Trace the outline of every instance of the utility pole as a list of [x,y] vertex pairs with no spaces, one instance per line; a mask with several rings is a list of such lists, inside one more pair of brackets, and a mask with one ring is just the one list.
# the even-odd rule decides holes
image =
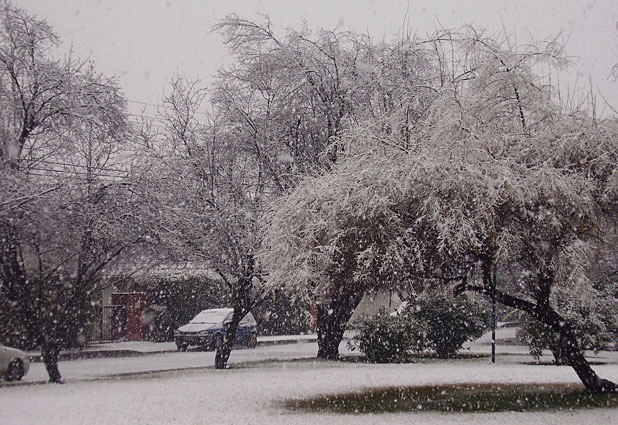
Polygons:
[[495,293],[497,284],[496,277],[496,267],[494,264],[492,280],[492,284],[493,288],[491,296],[492,305],[491,322],[492,333],[491,337],[492,343],[491,362],[495,364],[496,344],[496,300]]

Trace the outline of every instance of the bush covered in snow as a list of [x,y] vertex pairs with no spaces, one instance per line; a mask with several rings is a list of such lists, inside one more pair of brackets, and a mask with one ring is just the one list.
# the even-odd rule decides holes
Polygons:
[[366,317],[359,322],[359,329],[351,344],[352,348],[357,348],[364,353],[367,358],[370,362],[381,363],[390,363],[406,361],[411,351],[418,351],[419,347],[419,342],[416,338],[420,333],[415,331],[413,321],[407,320],[408,316],[405,312],[401,315],[390,315],[386,310],[382,309],[375,315],[370,317]]
[[464,296],[460,296],[454,299],[450,299],[442,296],[430,296],[428,297],[420,297],[409,303],[400,318],[411,321],[415,341],[423,342],[421,348],[434,352],[438,357],[443,358],[453,357],[461,348],[466,341],[478,338],[484,334],[488,327],[487,319],[489,315],[481,303]]
[[374,316],[361,320],[359,331],[355,337],[353,344],[362,351],[370,362],[387,363],[406,361],[411,353],[420,354],[427,352],[433,352],[440,358],[454,357],[466,341],[480,337],[488,328],[487,318],[488,314],[480,303],[463,296],[452,299],[441,296],[426,296],[416,298],[396,314],[388,314],[384,309]]

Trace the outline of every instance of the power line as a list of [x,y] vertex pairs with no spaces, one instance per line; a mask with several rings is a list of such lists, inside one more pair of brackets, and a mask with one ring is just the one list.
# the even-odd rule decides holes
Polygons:
[[155,117],[147,115],[130,113],[127,113],[128,117],[129,116],[140,118],[148,118],[153,120],[157,120],[161,119],[159,117]]
[[138,104],[149,106],[159,107],[163,107],[165,106],[161,105],[150,103],[139,101],[127,99],[128,102]]
[[[158,108],[169,109],[175,109],[169,105],[157,104],[140,101],[135,100],[127,99],[127,102],[146,106],[150,106]],[[200,111],[194,111],[194,113],[203,115],[210,116],[210,114],[206,112]]]
[[[97,175],[96,178],[106,181],[115,181],[113,182],[121,181],[125,176],[113,175]],[[41,177],[48,178],[52,178],[54,177],[53,173],[37,172],[33,172],[32,170],[27,173],[31,176]],[[84,173],[70,173],[76,178],[83,180],[87,180],[87,175]],[[68,174],[70,172],[65,172]],[[54,171],[54,173],[56,172],[58,171]]]
[[[58,165],[68,167],[89,168],[96,169],[97,167],[89,165],[76,164],[65,162],[53,161],[45,159],[43,160],[35,161],[39,164],[50,165]],[[104,166],[97,168],[99,169],[107,171],[120,172],[126,172],[126,170],[120,169],[110,168]]]
[[102,176],[117,176],[126,175],[130,174],[130,171],[111,171],[101,170],[97,172],[89,172],[86,170],[80,170],[62,169],[54,168],[36,167],[32,167],[27,170],[23,170],[28,173],[37,172],[43,172],[56,173],[69,174],[90,175],[94,177],[101,175]]
[[[129,170],[109,169],[101,169],[90,172],[87,170],[74,170],[66,169],[73,166],[66,166],[68,167],[63,169],[57,168],[49,168],[34,166],[28,169],[30,170],[39,171],[46,171],[64,173],[84,174],[99,175],[114,173],[117,174],[122,174],[129,173]],[[83,166],[87,169],[88,167]]]

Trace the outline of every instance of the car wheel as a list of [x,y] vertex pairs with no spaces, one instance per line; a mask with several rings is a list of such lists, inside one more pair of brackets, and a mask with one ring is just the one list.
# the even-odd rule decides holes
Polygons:
[[252,349],[256,348],[257,344],[257,335],[255,334],[251,334],[249,337],[248,343],[248,347]]
[[17,381],[21,380],[24,375],[24,369],[22,361],[18,359],[14,359],[9,363],[6,374],[6,381]]
[[178,351],[182,352],[187,351],[188,345],[183,343],[176,343]]

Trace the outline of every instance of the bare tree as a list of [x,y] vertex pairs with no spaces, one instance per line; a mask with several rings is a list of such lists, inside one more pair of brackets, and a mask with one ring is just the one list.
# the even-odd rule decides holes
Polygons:
[[227,288],[234,313],[224,339],[217,344],[216,367],[225,369],[240,321],[260,300],[263,294],[259,284],[261,272],[254,258],[254,250],[260,245],[257,221],[261,206],[268,195],[268,174],[261,172],[261,164],[252,151],[243,150],[234,128],[221,117],[202,111],[206,107],[205,92],[198,83],[179,78],[172,82],[172,91],[165,99],[158,125],[163,128],[159,136],[152,139],[145,153],[149,158],[149,164],[144,168],[140,187],[147,208],[142,210],[150,224],[157,246],[165,247],[171,262],[198,264],[216,273]]
[[58,366],[59,351],[74,342],[83,329],[90,306],[90,296],[106,267],[139,238],[139,231],[130,212],[131,197],[122,183],[128,172],[120,150],[126,138],[125,102],[115,82],[97,73],[91,64],[74,60],[56,61],[47,57],[49,48],[59,42],[48,24],[7,3],[1,6],[0,43],[0,96],[1,110],[0,170],[3,187],[3,209],[0,215],[0,299],[15,315],[32,340],[40,347],[51,382],[62,382]]
[[56,60],[49,57],[48,53],[51,48],[59,44],[59,39],[48,24],[31,16],[24,10],[14,7],[9,3],[3,3],[1,9],[0,44],[0,94],[4,107],[1,113],[2,133],[0,159],[14,168],[20,167],[19,162],[26,158],[30,161],[37,160],[56,149],[62,149],[62,140],[58,138],[48,138],[44,149],[34,143],[41,143],[39,137],[54,131],[60,125],[78,121],[83,122],[91,116],[96,120],[103,119],[111,124],[119,124],[119,112],[124,106],[124,101],[117,90],[109,90],[116,85],[113,81],[97,73],[91,63],[72,59]]

